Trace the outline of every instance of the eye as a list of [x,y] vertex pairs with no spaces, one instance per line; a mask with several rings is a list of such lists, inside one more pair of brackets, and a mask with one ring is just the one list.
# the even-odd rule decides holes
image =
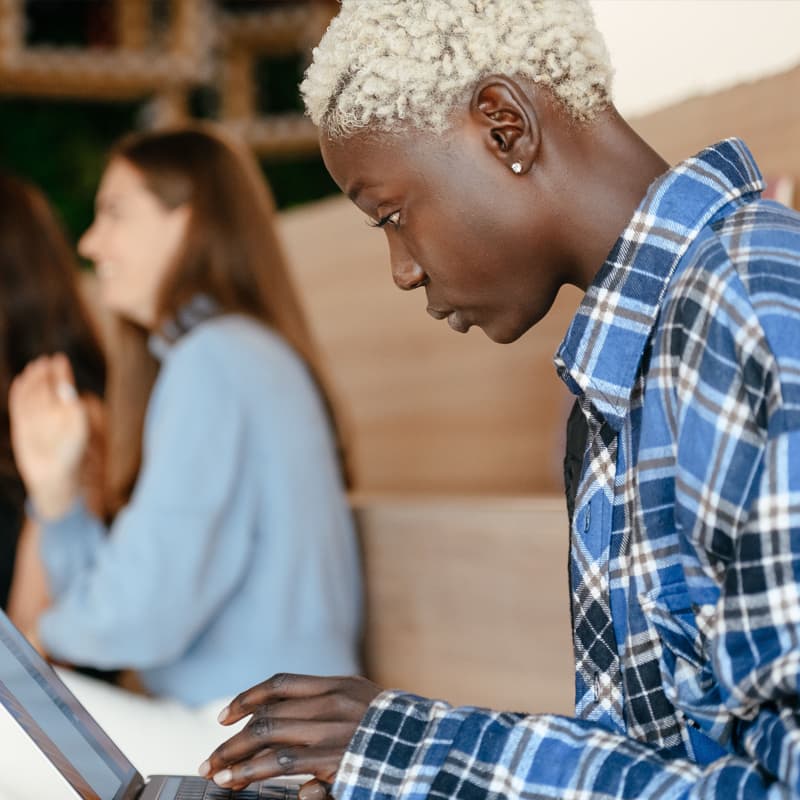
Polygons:
[[117,205],[108,203],[101,206],[96,209],[95,216],[96,220],[105,219],[115,221],[119,220],[122,216],[120,209]]
[[382,228],[389,224],[396,228],[400,226],[400,210],[395,211],[376,220],[368,220],[368,224],[372,227],[378,228]]

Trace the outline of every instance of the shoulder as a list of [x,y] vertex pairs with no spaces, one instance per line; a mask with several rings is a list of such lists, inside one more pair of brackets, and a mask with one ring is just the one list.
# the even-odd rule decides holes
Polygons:
[[204,371],[220,372],[230,377],[238,372],[257,366],[261,368],[282,366],[286,368],[300,366],[302,362],[295,352],[279,334],[261,322],[241,314],[225,314],[199,324],[181,338],[172,348],[164,365],[171,367],[202,366]]
[[767,327],[770,338],[780,331],[772,329],[771,320],[780,318],[786,321],[800,318],[800,214],[775,202],[759,200],[742,207],[715,226],[720,243],[745,294],[757,315]]
[[236,402],[235,398],[255,397],[262,404],[287,392],[295,397],[315,392],[314,386],[304,362],[278,333],[256,320],[241,314],[226,314],[201,323],[186,334],[172,347],[164,361],[158,380],[160,393],[179,396],[204,394],[217,396],[229,407]]
[[692,370],[698,379],[713,383],[722,391],[730,393],[733,383],[739,383],[764,424],[767,407],[784,406],[787,392],[794,396],[800,389],[796,374],[796,344],[800,339],[800,215],[774,202],[755,200],[741,205],[703,230],[682,259],[665,297],[660,325],[662,333],[661,346],[684,374]]
[[701,231],[681,260],[665,297],[664,308],[676,319],[695,326],[698,318],[705,322],[712,320],[741,327],[748,320],[766,322],[774,316],[800,320],[800,214],[771,201],[756,200],[742,205]]

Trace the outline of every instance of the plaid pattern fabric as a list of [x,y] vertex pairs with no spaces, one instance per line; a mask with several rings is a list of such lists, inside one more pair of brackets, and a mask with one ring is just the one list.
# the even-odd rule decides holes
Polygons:
[[584,460],[587,465],[578,484],[575,502],[577,513],[573,512],[570,557],[571,612],[576,672],[576,715],[591,718],[624,729],[624,718],[619,655],[610,607],[609,566],[609,551],[602,538],[590,536],[592,515],[605,515],[613,504],[617,448],[617,435],[610,426],[592,413],[589,399],[584,394],[579,402],[588,426],[587,449]]
[[588,291],[555,358],[559,373],[578,399],[589,430],[571,523],[571,589],[576,668],[576,716],[504,714],[477,708],[459,708],[396,691],[383,692],[370,707],[344,758],[332,793],[340,800],[393,797],[524,798],[727,798],[795,797],[800,789],[800,215],[758,196],[764,184],[744,143],[728,139],[675,167],[653,184]]

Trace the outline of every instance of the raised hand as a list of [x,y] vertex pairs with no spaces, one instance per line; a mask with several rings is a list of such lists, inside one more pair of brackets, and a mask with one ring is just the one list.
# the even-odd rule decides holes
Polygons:
[[311,774],[318,780],[310,781],[301,788],[300,800],[316,800],[325,796],[324,784],[333,782],[345,751],[370,703],[382,690],[362,677],[336,677],[332,678],[279,674],[237,696],[218,718],[223,725],[233,724],[250,715],[250,720],[242,730],[220,746],[199,769],[200,774],[228,788],[240,789],[252,782],[282,775]]
[[81,467],[89,440],[90,428],[87,411],[77,393],[71,368],[67,357],[60,354],[51,357],[43,356],[30,363],[12,384],[9,395],[9,409],[12,443],[16,464],[29,495],[38,513],[45,518],[55,518],[67,511],[79,491]]

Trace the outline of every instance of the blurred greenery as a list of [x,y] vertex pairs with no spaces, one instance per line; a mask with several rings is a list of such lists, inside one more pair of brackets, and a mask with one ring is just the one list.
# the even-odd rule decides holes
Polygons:
[[[145,103],[72,101],[59,99],[10,97],[0,95],[0,167],[30,180],[43,190],[59,213],[74,242],[91,221],[94,193],[104,165],[107,151],[118,137],[141,126]],[[79,44],[88,38],[103,41],[111,22],[109,0],[27,0],[27,40],[33,44]],[[317,154],[309,157],[263,161],[262,166],[280,209],[330,195],[338,191]],[[257,103],[260,111],[269,112],[302,109],[298,88],[304,65],[298,56],[262,60],[256,65]],[[207,118],[216,116],[218,101],[214,89],[202,87],[192,93],[189,106],[194,117]]]
[[102,104],[3,97],[0,101],[0,164],[5,170],[13,172],[32,181],[42,189],[59,212],[68,231],[75,239],[91,222],[94,193],[103,168],[107,149],[116,138],[134,126],[137,108],[128,104]]
[[[94,193],[104,165],[106,152],[118,137],[138,126],[140,108],[137,104],[76,102],[57,100],[0,97],[0,167],[30,180],[43,189],[61,217],[74,242],[91,221]],[[262,166],[280,209],[329,195],[337,191],[319,156],[263,161]]]

